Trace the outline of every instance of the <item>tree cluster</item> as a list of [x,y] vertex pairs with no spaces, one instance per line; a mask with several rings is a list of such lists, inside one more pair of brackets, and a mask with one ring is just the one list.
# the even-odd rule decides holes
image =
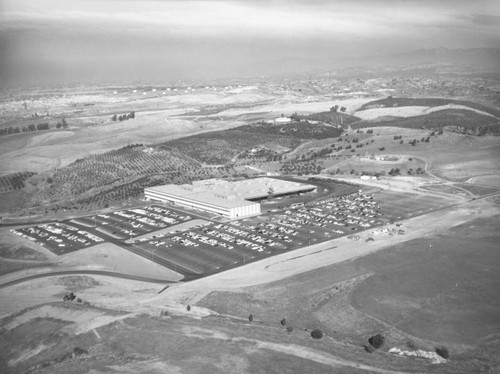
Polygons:
[[407,172],[408,175],[421,175],[425,174],[424,170],[420,167],[418,169],[414,171],[411,167]]
[[334,105],[334,106],[330,108],[330,111],[334,112],[338,112],[340,108],[340,111],[344,113],[346,111],[346,107],[342,106],[343,107],[339,107],[339,105]]
[[56,127],[57,129],[62,128],[67,128],[68,126],[68,124],[65,119],[66,118],[62,118],[61,121],[60,121],[56,123]]
[[401,172],[399,168],[394,168],[390,170],[388,174],[392,176],[396,176],[401,175]]
[[19,127],[15,127],[11,126],[7,128],[0,129],[0,136],[14,134],[22,132],[27,132],[36,131],[49,130],[50,126],[48,122],[44,122],[44,123],[35,124],[31,124],[22,128],[22,130],[21,131]]
[[123,121],[131,119],[135,119],[135,112],[133,111],[127,114],[118,115],[114,114],[111,119],[113,120],[111,121]]

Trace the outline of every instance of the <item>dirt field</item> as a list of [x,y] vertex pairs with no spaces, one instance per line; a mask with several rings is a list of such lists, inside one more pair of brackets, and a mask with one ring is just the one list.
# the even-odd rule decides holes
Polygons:
[[[244,270],[236,269],[185,284],[172,285],[160,294],[161,286],[94,276],[95,281],[69,279],[53,282],[61,277],[24,283],[0,291],[0,297],[9,303],[2,303],[1,315],[6,316],[27,307],[58,300],[70,290],[95,305],[133,313],[146,313],[158,316],[161,312],[206,318],[213,313],[203,307],[233,315],[236,319],[216,315],[204,320],[201,328],[183,327],[178,321],[173,325],[163,325],[152,317],[126,320],[105,324],[80,335],[59,335],[57,342],[51,338],[39,339],[37,344],[16,344],[4,351],[17,370],[57,358],[56,353],[79,346],[89,350],[89,356],[79,358],[86,368],[110,365],[117,371],[135,367],[141,362],[154,366],[149,360],[156,360],[163,369],[165,364],[186,367],[180,352],[189,352],[191,373],[202,369],[191,357],[219,357],[216,352],[226,351],[224,343],[230,338],[232,349],[244,349],[247,354],[237,351],[233,357],[248,357],[248,346],[253,347],[251,352],[266,352],[267,356],[254,357],[265,372],[273,372],[279,355],[285,354],[277,372],[293,364],[297,368],[309,361],[308,371],[324,372],[325,366],[346,373],[358,373],[363,366],[367,372],[433,371],[435,367],[425,360],[401,359],[385,352],[392,346],[405,348],[407,341],[418,348],[433,350],[435,343],[447,343],[454,358],[438,368],[440,373],[465,373],[483,371],[486,365],[498,365],[491,359],[492,353],[484,348],[477,348],[483,362],[468,360],[471,354],[477,355],[473,344],[457,344],[450,340],[435,342],[431,336],[414,336],[402,327],[367,315],[350,304],[350,295],[372,279],[377,280],[385,272],[395,271],[402,276],[400,294],[404,294],[405,286],[426,272],[402,273],[399,269],[412,263],[427,268],[428,262],[421,259],[424,253],[435,255],[427,248],[423,254],[411,248],[401,250],[397,247],[384,251],[379,251],[392,245],[413,243],[426,235],[433,241],[448,228],[461,223],[477,226],[482,222],[473,220],[478,217],[493,223],[499,210],[479,201],[404,221],[405,235],[376,237],[375,242],[365,242],[364,234],[359,241],[342,238],[326,245],[318,245],[283,254],[248,265]],[[386,334],[386,345],[381,354],[371,355],[364,352],[362,346],[370,335],[379,332]],[[3,334],[8,341],[18,342],[27,327],[41,333],[35,318]],[[316,343],[310,340],[309,333],[313,328],[322,328],[328,337]],[[53,373],[63,372],[74,360],[46,369]],[[291,334],[286,332],[279,322],[284,316],[293,330]],[[464,300],[459,292],[447,305],[461,305]],[[189,346],[190,350],[159,345],[161,341],[174,341],[179,348]],[[477,326],[480,331],[496,327],[486,320]],[[462,323],[470,315],[466,313],[447,323]],[[254,315],[255,327],[247,322],[250,312]],[[65,341],[64,349],[52,349],[53,345]],[[120,358],[139,352],[126,363]],[[154,342],[155,350],[148,349],[145,341]],[[62,325],[49,325],[54,331],[67,325]],[[449,281],[440,292],[448,293]],[[477,310],[486,317],[490,310]],[[228,372],[223,368],[216,368],[214,372]],[[463,260],[468,261],[470,248]],[[192,305],[191,311],[185,310],[188,304]],[[452,269],[443,275],[455,274]],[[76,324],[71,331],[80,331]],[[236,372],[247,369],[238,366]],[[479,297],[490,297],[482,292]],[[471,286],[477,286],[480,277]],[[499,307],[492,301],[492,308]],[[415,306],[407,302],[405,307]],[[479,274],[472,272],[472,278]]]
[[491,114],[480,110],[468,107],[468,106],[452,104],[443,105],[434,107],[424,106],[408,106],[388,107],[371,109],[359,110],[353,113],[354,115],[364,120],[372,120],[380,117],[384,117],[388,116],[393,117],[412,117],[447,109],[454,109],[467,110],[494,118],[498,118]]
[[415,239],[367,256],[315,270],[272,283],[248,288],[238,292],[213,292],[198,304],[220,312],[243,317],[252,312],[255,318],[273,324],[285,317],[288,325],[298,328],[322,328],[335,339],[361,345],[368,336],[382,332],[386,337],[386,350],[395,346],[408,350],[408,345],[432,351],[435,346],[442,345],[447,346],[453,356],[451,362],[456,359],[463,365],[450,371],[464,373],[477,370],[467,366],[470,357],[482,357],[490,368],[499,367],[498,357],[495,353],[499,346],[491,336],[500,332],[499,318],[500,304],[495,296],[500,280],[498,276],[498,215],[487,218],[479,218],[443,231],[438,231],[424,238]]
[[500,216],[495,216],[488,219],[478,219],[450,229],[432,237],[413,240],[390,250],[363,260],[363,266],[375,274],[364,281],[355,289],[352,295],[353,306],[365,313],[400,329],[414,336],[441,344],[466,345],[478,345],[491,334],[500,332],[500,301],[495,295],[500,283],[499,269],[500,255],[498,249]]
[[[205,90],[178,95],[170,93],[166,96],[151,92],[145,96],[140,93],[120,93],[115,97],[111,92],[104,97],[94,98],[100,100],[96,106],[86,108],[82,113],[69,115],[68,119],[69,129],[52,129],[47,132],[38,131],[0,137],[0,148],[3,161],[0,167],[0,174],[22,171],[33,171],[38,172],[50,170],[91,154],[100,153],[125,146],[132,143],[152,144],[202,132],[226,129],[245,124],[253,118],[244,116],[256,113],[268,113],[264,118],[273,118],[285,113],[290,116],[293,112],[309,113],[328,110],[334,103],[330,101],[316,101],[304,102],[302,97],[291,96],[288,100],[271,95],[255,87],[248,90],[223,90],[215,93]],[[136,117],[132,120],[114,122],[110,119],[113,113],[123,113],[136,110]],[[336,103],[344,105],[351,110],[365,103],[369,99],[349,99]],[[220,108],[215,115],[206,115],[183,117],[183,114],[200,111],[215,107]],[[57,99],[47,99],[46,105],[64,108],[71,107],[66,101]],[[42,100],[38,105],[43,106]]]

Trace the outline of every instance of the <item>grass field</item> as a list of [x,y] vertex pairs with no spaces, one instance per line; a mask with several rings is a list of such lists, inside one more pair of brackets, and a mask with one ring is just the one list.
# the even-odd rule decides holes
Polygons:
[[488,220],[478,220],[465,225],[455,227],[436,237],[411,241],[393,250],[392,256],[386,253],[380,255],[385,258],[385,264],[374,275],[363,282],[357,287],[352,296],[353,305],[358,309],[414,336],[443,344],[470,345],[479,344],[492,334],[500,333],[500,300],[496,295],[496,291],[500,285],[499,268],[500,261],[499,246],[498,216]]
[[[493,370],[500,367],[497,352],[499,345],[494,336],[500,332],[500,301],[495,295],[500,283],[498,264],[500,259],[496,244],[500,238],[498,232],[498,216],[491,219],[479,219],[451,229],[432,237],[418,239],[367,256],[309,272],[266,285],[250,287],[240,293],[216,292],[207,296],[200,304],[223,313],[244,317],[250,313],[256,318],[270,324],[277,324],[280,319],[286,317],[287,325],[302,329],[319,327],[335,340],[358,346],[364,344],[370,335],[381,333],[387,337],[383,352],[394,346],[406,349],[410,346],[432,351],[437,345],[444,345],[450,350],[451,360],[438,368],[419,370],[423,372],[466,373]],[[417,370],[418,361],[410,360],[412,371]]]
[[459,133],[477,135],[493,134],[495,135],[499,133],[500,129],[498,125],[498,119],[472,111],[456,109],[445,109],[433,112],[423,115],[419,115],[406,118],[397,118],[392,120],[374,121],[369,120],[357,122],[351,125],[354,129],[384,126],[389,126],[405,128],[412,128],[435,129],[448,128]]
[[[71,322],[48,319],[33,320],[4,334],[4,339],[0,346],[1,370],[6,373],[20,373],[37,366],[37,372],[42,374],[91,373],[206,373],[208,369],[212,373],[278,373],[307,372],[313,374],[329,372],[333,367],[341,370],[336,372],[347,374],[361,374],[367,371],[358,369],[354,363],[349,366],[338,366],[336,357],[328,353],[330,343],[312,340],[307,332],[299,331],[289,334],[281,328],[273,328],[222,318],[207,318],[202,323],[183,317],[162,317],[140,316],[99,328],[97,333],[91,332],[77,336],[66,333],[72,326]],[[88,352],[78,357],[65,357],[77,346]],[[107,313],[105,311],[79,307],[74,311]],[[28,340],[23,338],[30,333],[34,339]],[[30,357],[29,352],[43,351]]]
[[427,213],[450,205],[450,202],[440,197],[436,197],[409,193],[390,192],[384,191],[385,192],[375,193],[374,196],[380,207],[382,212],[391,220],[396,220],[405,219],[413,216]]
[[437,107],[451,104],[460,105],[485,112],[495,116],[500,117],[500,110],[470,101],[450,99],[440,98],[416,98],[394,97],[391,97],[369,102],[363,105],[359,110],[363,110],[380,107],[387,108],[416,106]]

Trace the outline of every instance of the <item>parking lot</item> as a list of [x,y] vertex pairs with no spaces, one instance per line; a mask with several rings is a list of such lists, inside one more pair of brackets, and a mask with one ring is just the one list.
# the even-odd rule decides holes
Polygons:
[[15,234],[37,243],[60,255],[107,241],[120,245],[124,248],[161,265],[183,274],[188,278],[199,277],[280,253],[386,224],[390,222],[426,212],[443,206],[444,202],[436,197],[411,194],[387,192],[368,193],[359,191],[347,195],[326,197],[306,202],[295,202],[282,209],[274,209],[269,214],[232,221],[201,219],[193,212],[188,213],[178,207],[157,204],[122,210],[64,221],[11,230]]
[[61,255],[110,240],[121,241],[156,231],[170,227],[190,221],[193,217],[179,210],[152,205],[142,207],[116,211],[109,213],[77,218],[65,221],[12,230],[11,232],[45,247],[55,254]]
[[193,219],[193,217],[183,212],[176,210],[154,205],[137,208],[117,211],[105,214],[101,214],[75,219],[70,222],[97,230],[102,234],[110,238],[121,240],[129,239],[179,224]]
[[228,223],[219,223],[208,221],[198,226],[159,235],[155,237],[135,241],[133,246],[145,256],[187,276],[199,276],[236,266],[265,257],[307,245],[345,235],[386,222],[378,210],[378,206],[370,194],[354,193],[346,196],[330,198],[305,204],[294,204],[285,211],[263,216],[248,218]]
[[104,242],[103,238],[93,234],[74,225],[58,222],[48,224],[44,224],[36,226],[10,230],[14,234],[36,243],[47,248],[56,255],[60,255],[82,249],[86,247]]

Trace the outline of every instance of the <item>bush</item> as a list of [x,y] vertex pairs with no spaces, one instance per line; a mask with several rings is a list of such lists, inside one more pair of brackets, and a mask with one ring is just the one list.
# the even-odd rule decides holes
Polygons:
[[365,350],[365,351],[369,353],[372,353],[376,350],[370,345],[365,345],[363,346]]
[[253,320],[253,314],[250,314],[248,318],[248,319],[251,323]]
[[315,339],[321,339],[323,336],[323,332],[321,330],[317,329],[316,329],[311,332],[311,337]]
[[449,357],[449,352],[447,348],[443,347],[437,347],[435,350],[436,353],[440,356],[445,359],[448,359]]
[[73,350],[73,352],[72,356],[75,357],[86,354],[88,354],[88,351],[79,347],[75,347]]
[[381,348],[384,343],[385,339],[383,335],[379,334],[378,334],[369,338],[368,340],[371,346],[372,346],[376,349]]

